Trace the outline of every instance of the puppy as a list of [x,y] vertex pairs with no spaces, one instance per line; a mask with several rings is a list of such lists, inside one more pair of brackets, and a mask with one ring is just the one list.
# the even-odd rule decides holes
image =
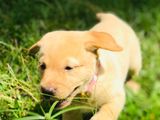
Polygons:
[[[141,68],[141,55],[139,42],[137,37],[131,27],[114,15],[110,13],[98,13],[97,16],[101,21],[88,31],[58,31],[50,32],[43,36],[40,41],[39,41],[30,48],[29,52],[34,54],[40,50],[40,66],[42,73],[42,77],[40,85],[43,92],[50,94],[61,100],[62,99],[64,100],[58,105],[62,108],[68,106],[76,95],[80,93],[86,92],[90,92],[90,99],[88,100],[92,105],[99,108],[98,112],[93,115],[90,120],[116,120],[118,117],[125,103],[125,97],[124,84],[129,70],[133,71],[137,76]],[[81,120],[81,112],[76,112],[76,116],[74,115],[74,111],[64,114],[63,120]]]

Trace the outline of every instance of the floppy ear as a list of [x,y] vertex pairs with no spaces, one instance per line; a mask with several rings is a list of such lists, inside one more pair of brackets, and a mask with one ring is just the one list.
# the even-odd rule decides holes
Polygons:
[[38,42],[36,43],[29,48],[28,52],[30,55],[34,55],[35,54],[39,51],[40,47],[40,43]]
[[100,48],[112,51],[121,51],[122,49],[116,42],[113,37],[109,34],[103,32],[99,32],[91,31],[89,33],[92,37],[90,40],[86,42],[86,49],[93,52],[97,50],[99,48]]

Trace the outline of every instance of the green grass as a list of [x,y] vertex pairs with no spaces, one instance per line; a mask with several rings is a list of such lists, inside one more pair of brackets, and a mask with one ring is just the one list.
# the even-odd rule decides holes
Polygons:
[[[111,11],[115,13],[130,24],[133,27],[141,41],[143,61],[143,68],[139,77],[133,78],[141,84],[141,90],[137,95],[127,89],[127,99],[125,107],[119,119],[122,120],[160,120],[160,80],[160,13],[159,15],[160,7],[158,0],[151,1],[141,0],[92,0],[36,0],[32,1],[26,0],[17,0],[7,1],[0,0],[0,120],[12,120],[12,119],[25,117],[31,113],[34,112],[33,116],[38,114],[45,118],[38,108],[40,100],[39,82],[40,76],[37,66],[37,59],[30,57],[27,53],[27,49],[41,37],[46,32],[60,29],[79,30],[84,30],[88,29],[96,23],[95,13],[103,11]],[[46,114],[49,111],[45,111]],[[53,114],[48,117],[51,117]]]

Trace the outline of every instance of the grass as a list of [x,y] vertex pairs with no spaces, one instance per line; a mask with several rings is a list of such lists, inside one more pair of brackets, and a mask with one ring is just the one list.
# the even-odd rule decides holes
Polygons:
[[56,102],[54,102],[47,113],[46,114],[44,110],[43,113],[45,115],[42,116],[41,114],[37,114],[32,112],[33,113],[29,113],[32,115],[26,117],[15,119],[16,120],[57,120],[57,117],[63,114],[63,113],[75,110],[83,109],[87,109],[92,111],[94,109],[92,107],[82,106],[76,106],[72,107],[74,106],[65,108],[64,109],[57,112],[53,114],[51,114],[55,111],[53,110],[57,110],[55,108],[58,102],[57,100]]
[[[115,13],[130,24],[133,27],[141,41],[143,61],[143,68],[139,77],[133,78],[140,83],[142,87],[139,93],[135,94],[127,89],[127,98],[125,107],[120,116],[119,120],[160,120],[160,101],[159,103],[160,95],[160,21],[160,13],[159,15],[160,8],[158,0],[151,1],[141,0],[142,1],[134,0],[118,0],[120,1],[112,0],[74,0],[67,1],[65,0],[36,0],[32,1],[24,0],[4,1],[0,0],[0,120],[9,120],[22,118],[32,114],[29,113],[34,112],[34,115],[41,115],[42,119],[46,119],[45,115],[38,108],[40,100],[39,81],[40,75],[37,69],[37,59],[30,57],[27,53],[27,49],[41,37],[46,32],[59,29],[80,30],[84,30],[88,29],[96,23],[95,13],[103,11],[111,11]],[[49,114],[49,118],[50,118],[57,113]],[[49,113],[44,107],[45,113]],[[52,111],[50,106],[50,110]]]

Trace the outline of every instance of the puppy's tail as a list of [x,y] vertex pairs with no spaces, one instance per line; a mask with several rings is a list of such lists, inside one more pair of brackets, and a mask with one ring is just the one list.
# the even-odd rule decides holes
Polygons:
[[115,18],[116,16],[112,13],[108,12],[110,13],[97,13],[96,16],[100,21],[107,20],[105,19],[111,18]]

